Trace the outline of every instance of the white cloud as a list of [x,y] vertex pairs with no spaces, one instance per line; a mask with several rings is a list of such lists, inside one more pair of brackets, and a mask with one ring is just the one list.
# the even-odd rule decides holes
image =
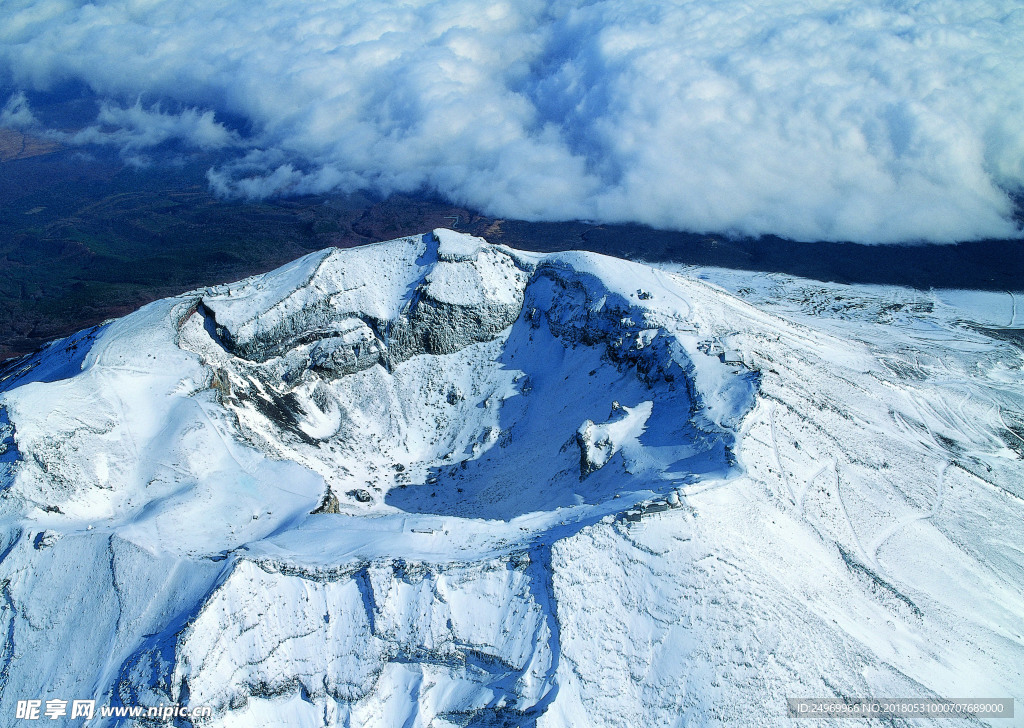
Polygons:
[[35,126],[37,122],[32,112],[26,96],[24,92],[17,92],[11,95],[0,112],[0,127],[19,128],[29,128]]
[[[1010,196],[1024,189],[1024,11],[1016,0],[694,0],[685,4],[628,0],[516,2],[333,0],[312,4],[283,0],[204,2],[197,0],[7,0],[0,35],[0,74],[19,90],[44,90],[69,79],[86,82],[103,101],[98,121],[79,139],[118,144],[131,153],[175,138],[200,148],[238,148],[238,158],[209,173],[211,187],[224,194],[256,196],[370,188],[383,192],[429,189],[492,214],[521,218],[635,221],[668,228],[778,234],[798,238],[882,242],[923,239],[941,241],[1016,235]],[[220,123],[227,118],[242,120],[245,139]]]
[[62,141],[72,144],[101,144],[118,146],[128,154],[155,147],[170,141],[180,141],[192,147],[204,150],[211,150],[240,145],[237,135],[215,120],[213,110],[200,111],[191,107],[177,113],[163,112],[158,105],[147,110],[138,100],[134,106],[124,107],[106,102],[102,103],[97,118],[97,123],[72,134],[62,135]]

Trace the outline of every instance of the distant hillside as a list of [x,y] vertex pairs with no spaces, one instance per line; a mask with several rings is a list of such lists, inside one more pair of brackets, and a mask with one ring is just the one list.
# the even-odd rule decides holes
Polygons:
[[395,196],[384,200],[365,195],[332,195],[248,202],[222,200],[210,193],[205,176],[212,160],[186,156],[178,166],[139,168],[98,152],[66,149],[8,130],[0,130],[0,217],[0,359],[24,354],[51,340],[130,311],[150,301],[212,283],[229,281],[266,271],[313,250],[331,246],[349,247],[443,226],[486,237],[489,241],[540,252],[578,248],[631,259],[787,273],[825,281],[995,290],[1020,289],[1024,280],[1024,245],[1019,241],[991,241],[950,246],[870,246],[836,243],[803,243],[773,238],[756,239],[655,230],[637,225],[596,225],[584,222],[544,223],[497,219],[429,197]]
[[28,135],[13,129],[0,128],[0,162],[19,160],[51,153],[60,147],[57,143]]

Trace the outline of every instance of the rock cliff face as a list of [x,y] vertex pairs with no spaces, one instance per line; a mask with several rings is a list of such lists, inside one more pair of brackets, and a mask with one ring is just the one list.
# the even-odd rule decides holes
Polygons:
[[417,238],[408,238],[389,245],[379,253],[389,259],[376,263],[358,259],[355,274],[351,252],[342,250],[312,256],[290,273],[298,277],[288,282],[298,288],[271,292],[246,288],[219,290],[203,297],[200,306],[211,314],[217,337],[232,354],[259,363],[284,355],[307,354],[314,366],[345,375],[379,363],[392,367],[418,354],[452,354],[474,343],[492,340],[518,318],[530,267],[506,249],[488,246],[482,239],[463,236],[457,239],[441,232]]
[[0,372],[0,706],[38,696],[121,706],[179,703],[212,708],[200,726],[610,726],[787,722],[780,695],[1006,695],[1024,683],[1020,554],[1002,534],[1019,531],[1024,484],[1006,423],[1023,410],[1018,349],[960,324],[961,308],[922,307],[919,319],[825,321],[768,314],[699,279],[589,254],[527,255],[446,230],[357,249],[321,251],[265,275],[159,302],[53,346]]
[[[396,559],[324,569],[298,568],[273,560],[239,561],[177,637],[171,655],[158,643],[132,657],[121,672],[117,694],[125,704],[190,702],[213,706],[218,714],[262,709],[258,705],[297,697],[309,706],[324,705],[326,723],[359,723],[374,715],[414,715],[456,723],[502,713],[535,720],[545,697],[554,691],[553,675],[557,656],[557,628],[551,612],[547,569],[533,565],[528,553],[469,564],[428,564]],[[154,670],[164,678],[152,685]]]
[[19,459],[19,455],[15,439],[15,431],[5,409],[0,408],[0,477],[9,479],[13,471],[13,464]]

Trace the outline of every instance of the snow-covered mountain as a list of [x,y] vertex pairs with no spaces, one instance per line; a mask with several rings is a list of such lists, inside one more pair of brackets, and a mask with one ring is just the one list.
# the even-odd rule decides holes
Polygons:
[[[661,269],[587,253],[527,254],[445,230],[360,248],[317,252],[268,274],[168,299],[62,341],[0,370],[0,722],[10,725],[19,699],[91,699],[108,706],[187,704],[212,708],[202,726],[647,726],[788,724],[787,696],[1024,697],[1024,394],[1019,316],[1014,296],[828,286],[753,274]],[[89,725],[146,723],[97,716]]]

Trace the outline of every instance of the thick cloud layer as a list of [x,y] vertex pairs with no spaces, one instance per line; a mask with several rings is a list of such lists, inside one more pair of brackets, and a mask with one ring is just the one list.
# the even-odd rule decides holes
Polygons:
[[643,222],[657,227],[872,242],[1016,236],[1011,196],[1024,190],[1024,12],[1018,0],[696,0],[685,2],[519,0],[515,2],[332,0],[322,2],[210,0],[5,0],[0,35],[0,77],[13,91],[2,113],[15,124],[34,119],[22,91],[44,91],[66,81],[83,82],[99,97],[97,122],[70,140],[118,145],[130,156],[170,140],[203,149],[225,149],[233,160],[209,172],[210,185],[226,195],[260,196],[368,188],[383,192],[429,189],[491,214],[528,219],[582,219]]

